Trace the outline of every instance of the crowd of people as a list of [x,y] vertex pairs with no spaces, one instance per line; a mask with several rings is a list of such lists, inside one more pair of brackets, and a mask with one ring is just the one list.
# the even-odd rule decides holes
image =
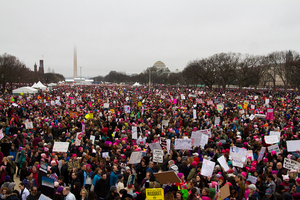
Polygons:
[[[31,200],[40,198],[42,184],[38,174],[43,164],[47,166],[47,177],[54,180],[55,200],[146,200],[146,188],[163,188],[165,200],[208,200],[221,199],[220,188],[228,185],[230,194],[224,199],[233,200],[300,199],[300,170],[288,169],[284,167],[285,159],[298,162],[300,158],[300,151],[288,152],[287,141],[298,139],[300,118],[298,90],[246,90],[240,91],[233,89],[222,90],[217,88],[212,91],[205,88],[187,87],[157,86],[151,88],[108,85],[87,85],[89,86],[61,84],[48,91],[41,91],[37,94],[5,94],[0,97],[1,142],[0,163],[0,199],[10,199]],[[176,149],[175,139],[185,138],[190,139],[193,132],[199,130],[210,130],[211,134],[205,146],[194,146],[190,149]],[[243,148],[252,152],[252,156],[246,158],[239,168],[230,156],[230,147]],[[154,174],[172,170],[181,180],[177,183],[160,183]],[[269,151],[268,147],[275,144],[267,144],[265,138],[271,131],[280,132],[278,143],[279,150]],[[153,155],[150,147],[151,143],[159,143],[164,154],[162,162],[153,162]],[[204,160],[216,162],[212,176],[206,176],[201,173]],[[67,152],[53,151],[54,142],[69,142]],[[133,152],[142,152],[141,160],[135,164],[130,164],[129,160]],[[270,119],[266,117],[268,108],[274,108],[274,117]],[[217,160],[223,155],[229,168],[225,170],[224,165]],[[69,163],[79,160],[79,165],[70,169]],[[163,139],[170,139],[170,148],[162,144]],[[131,133],[134,126],[137,130],[137,138]],[[16,186],[15,180],[20,178],[20,184]]]

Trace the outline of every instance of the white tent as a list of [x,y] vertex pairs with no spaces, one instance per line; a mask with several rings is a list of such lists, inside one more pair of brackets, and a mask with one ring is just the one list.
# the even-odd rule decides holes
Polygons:
[[33,94],[38,93],[38,90],[31,87],[23,87],[19,88],[18,88],[14,90],[13,89],[13,94],[22,94],[20,93],[27,94]]
[[134,86],[140,86],[142,85],[137,82],[132,85]]
[[36,89],[46,90],[48,88],[44,85],[39,81],[39,82],[33,85],[32,87]]

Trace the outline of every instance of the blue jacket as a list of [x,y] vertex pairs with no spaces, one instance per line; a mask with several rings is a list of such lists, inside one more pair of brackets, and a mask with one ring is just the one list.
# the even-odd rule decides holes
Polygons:
[[110,175],[110,187],[113,186],[115,186],[116,182],[117,182],[118,178],[117,174],[114,172],[113,171]]

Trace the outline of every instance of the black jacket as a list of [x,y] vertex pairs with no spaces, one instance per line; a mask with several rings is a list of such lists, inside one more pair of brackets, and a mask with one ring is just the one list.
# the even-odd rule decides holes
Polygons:
[[105,198],[107,195],[109,191],[109,183],[107,179],[106,180],[102,179],[99,179],[96,183],[94,189],[94,190],[96,193],[98,197]]
[[117,193],[111,194],[113,193],[109,193],[106,197],[105,200],[113,200],[117,197],[120,195]]
[[[72,178],[71,183],[71,190],[70,188],[71,193],[73,193],[74,195],[75,191],[74,186],[76,182],[79,182],[80,184],[80,179],[77,177],[74,181]],[[82,186],[82,185],[81,184],[81,186]]]
[[77,175],[77,178],[79,178],[81,185],[82,187],[84,183],[84,171],[82,170],[80,170]]
[[37,195],[34,196],[31,194],[27,196],[26,200],[38,200],[41,194],[41,192],[38,192]]
[[61,176],[64,176],[64,181],[63,179],[64,183],[68,184],[69,182],[69,176],[68,165],[66,162],[61,168]]

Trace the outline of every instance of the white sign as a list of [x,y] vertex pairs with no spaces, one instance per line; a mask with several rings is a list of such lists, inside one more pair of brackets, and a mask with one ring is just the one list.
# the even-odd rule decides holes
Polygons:
[[132,152],[130,157],[129,164],[133,164],[140,163],[142,155],[142,152]]
[[80,146],[81,140],[81,132],[77,132],[75,143],[75,146]]
[[246,159],[247,158],[248,160],[249,156],[253,162],[254,159],[253,152],[254,151],[251,150],[247,151]]
[[130,106],[129,105],[125,105],[124,107],[124,111],[126,114],[130,114],[131,110],[130,112]]
[[2,129],[0,129],[0,141],[4,136]]
[[252,115],[248,118],[252,121],[255,117],[255,115],[251,114]]
[[220,164],[224,169],[225,173],[226,172],[230,169],[228,165],[224,156],[222,156],[217,159]]
[[183,94],[181,94],[181,99],[184,100],[185,100],[185,95]]
[[163,155],[163,150],[154,149],[153,154],[153,162],[163,163],[161,162],[163,162],[163,158],[164,154]]
[[109,156],[109,152],[102,152],[102,158],[110,157]]
[[70,142],[54,142],[53,151],[54,152],[66,152],[68,151],[69,143]]
[[280,141],[281,132],[274,131],[270,131],[270,135],[276,135],[277,136],[279,141]]
[[28,121],[26,121],[25,124],[25,128],[28,129],[33,129],[33,123]]
[[278,145],[279,144],[275,144],[273,145],[268,147],[268,152],[271,153],[273,151],[275,151],[277,155],[280,154],[280,149]]
[[240,154],[240,155],[242,162],[245,162],[247,153],[247,149],[241,148],[240,148],[233,146],[234,147],[230,147],[230,160],[231,158],[231,154],[234,153]]
[[133,126],[132,129],[132,139],[137,139],[137,127]]
[[165,140],[167,141],[167,153],[169,154],[170,149],[171,145],[171,140],[169,139]]
[[200,146],[201,136],[202,135],[200,131],[195,131],[193,132],[192,132],[191,136],[191,140],[192,146]]
[[192,149],[191,140],[192,139],[175,139],[175,149],[191,150]]
[[161,150],[161,145],[158,143],[150,143],[149,146],[152,152],[154,152],[154,148],[155,149]]
[[264,137],[266,144],[272,144],[280,142],[279,141],[277,136],[275,135],[271,135],[273,136],[266,136]]
[[265,104],[268,105],[269,103],[269,99],[265,99]]
[[215,165],[215,162],[210,161],[206,159],[204,159],[203,162],[201,171],[201,175],[206,176],[210,176],[210,177],[212,176]]
[[200,146],[201,146],[203,150],[205,146],[208,142],[208,135],[202,134],[201,135]]
[[215,117],[215,120],[214,125],[219,125],[220,123],[220,117]]
[[236,153],[231,152],[230,154],[232,161],[233,166],[235,166],[243,168],[243,163],[241,155],[242,154]]
[[90,140],[92,140],[92,144],[94,144],[95,140],[95,135],[90,135]]
[[109,103],[104,103],[103,106],[105,108],[109,108]]
[[211,137],[211,130],[210,129],[206,129],[204,130],[200,130],[200,134],[201,133],[208,136],[210,139]]
[[289,140],[291,141],[286,141],[287,143],[287,148],[288,152],[290,152],[299,151],[300,149],[300,140]]
[[50,200],[52,199],[48,197],[43,194],[41,194],[39,198],[39,200]]
[[250,175],[248,175],[247,181],[251,182],[252,184],[256,184],[257,180],[257,177]]
[[196,109],[193,109],[193,118],[196,119],[197,119],[197,114]]
[[296,161],[292,160],[288,158],[284,158],[284,162],[283,167],[290,170],[294,170],[298,172],[299,166],[300,168],[300,163]]

